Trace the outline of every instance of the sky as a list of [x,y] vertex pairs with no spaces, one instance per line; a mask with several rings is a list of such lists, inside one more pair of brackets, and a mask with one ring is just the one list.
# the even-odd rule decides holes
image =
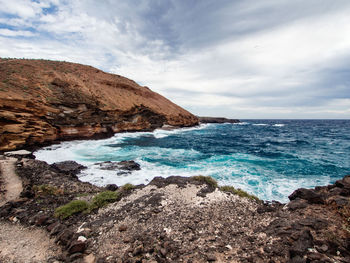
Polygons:
[[72,0],[68,1],[62,0],[0,0],[0,57],[39,58],[68,61],[91,65],[107,72],[119,74],[134,80],[141,85],[147,86],[193,113],[202,116],[220,116],[243,119],[272,118],[303,118],[307,119],[322,118],[350,119],[350,0],[344,0],[205,0]]

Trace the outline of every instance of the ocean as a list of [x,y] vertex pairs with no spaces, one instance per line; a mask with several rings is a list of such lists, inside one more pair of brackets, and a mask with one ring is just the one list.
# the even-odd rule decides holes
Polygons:
[[[84,140],[64,142],[40,149],[34,153],[37,159],[50,163],[68,160],[74,160],[89,167],[79,175],[80,180],[89,182],[101,186],[112,184],[122,185],[126,183],[139,184],[146,184],[156,176],[168,177],[173,175],[186,176],[202,175],[211,176],[217,180],[220,185],[230,185],[240,188],[265,200],[275,200],[286,203],[290,194],[299,187],[311,188],[332,183],[350,173],[350,120],[243,120],[237,124],[202,124],[197,127],[177,129],[169,131],[163,130],[157,130],[151,132],[120,133],[110,138],[101,140]],[[117,175],[116,171],[100,170],[98,163],[106,161],[122,161],[133,160],[141,165],[141,171],[135,171],[128,175]]]

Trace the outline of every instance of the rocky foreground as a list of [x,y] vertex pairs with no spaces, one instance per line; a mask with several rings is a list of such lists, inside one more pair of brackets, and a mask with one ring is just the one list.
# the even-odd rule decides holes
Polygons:
[[108,137],[118,132],[129,131],[150,131],[163,126],[183,127],[198,125],[198,118],[147,87],[143,87],[131,80],[121,76],[107,73],[92,67],[73,63],[43,60],[5,59],[0,59],[0,151],[5,151],[46,144],[64,140]]
[[[218,188],[215,182],[205,177],[184,178],[180,177],[156,178],[147,185],[117,187],[111,184],[107,188],[101,188],[79,181],[76,175],[82,167],[74,163],[50,165],[30,158],[16,158],[13,166],[22,183],[22,191],[19,197],[5,202],[0,208],[0,262],[7,262],[350,262],[350,175],[332,185],[310,189],[299,189],[290,196],[291,201],[287,204],[273,203],[265,203],[232,188]],[[13,157],[1,157],[1,172],[9,161],[14,161]],[[62,205],[73,204],[77,205],[62,209]],[[6,193],[6,186],[2,193],[2,200]],[[40,249],[40,254],[31,254]]]

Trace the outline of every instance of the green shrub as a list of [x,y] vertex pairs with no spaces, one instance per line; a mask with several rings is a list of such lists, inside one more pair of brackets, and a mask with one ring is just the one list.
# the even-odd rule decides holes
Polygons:
[[108,204],[108,203],[112,203],[118,200],[119,194],[118,192],[109,191],[105,191],[98,194],[93,197],[90,209],[92,210],[96,208],[100,208]]
[[130,191],[136,188],[135,187],[133,184],[128,183],[126,184],[121,187],[122,189],[122,191]]
[[215,188],[219,187],[218,186],[218,184],[216,180],[209,176],[205,176],[199,175],[201,176],[193,176],[192,179],[194,179],[194,180],[199,182],[206,183],[206,184]]
[[55,216],[60,218],[63,219],[67,218],[73,215],[74,214],[80,213],[89,210],[90,206],[88,202],[81,200],[73,200],[67,204],[59,207],[55,210]]
[[228,192],[239,196],[242,197],[248,198],[252,200],[259,201],[261,200],[257,197],[248,193],[241,189],[237,189],[232,186],[223,186],[219,188],[219,189],[224,192]]
[[43,196],[54,195],[56,196],[64,194],[64,192],[63,190],[51,185],[34,185],[33,188],[35,195],[36,196]]

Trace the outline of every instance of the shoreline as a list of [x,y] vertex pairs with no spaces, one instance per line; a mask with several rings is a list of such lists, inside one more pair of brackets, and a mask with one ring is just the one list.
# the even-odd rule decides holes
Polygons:
[[290,195],[291,201],[287,204],[260,202],[221,190],[209,179],[180,177],[156,178],[146,185],[118,187],[114,193],[118,193],[118,197],[105,205],[86,213],[77,213],[65,219],[55,217],[56,208],[76,199],[92,203],[97,194],[107,189],[79,181],[74,170],[62,172],[45,162],[19,157],[14,167],[23,184],[23,190],[19,199],[7,203],[0,208],[0,224],[8,222],[16,226],[33,227],[37,229],[45,229],[56,241],[64,252],[54,257],[57,262],[85,262],[89,258],[95,259],[89,262],[133,262],[140,260],[163,262],[190,260],[194,262],[265,262],[269,260],[284,262],[300,262],[298,260],[344,261],[349,259],[350,234],[345,216],[340,212],[349,207],[350,187],[350,175],[332,185],[310,189],[299,189]]

